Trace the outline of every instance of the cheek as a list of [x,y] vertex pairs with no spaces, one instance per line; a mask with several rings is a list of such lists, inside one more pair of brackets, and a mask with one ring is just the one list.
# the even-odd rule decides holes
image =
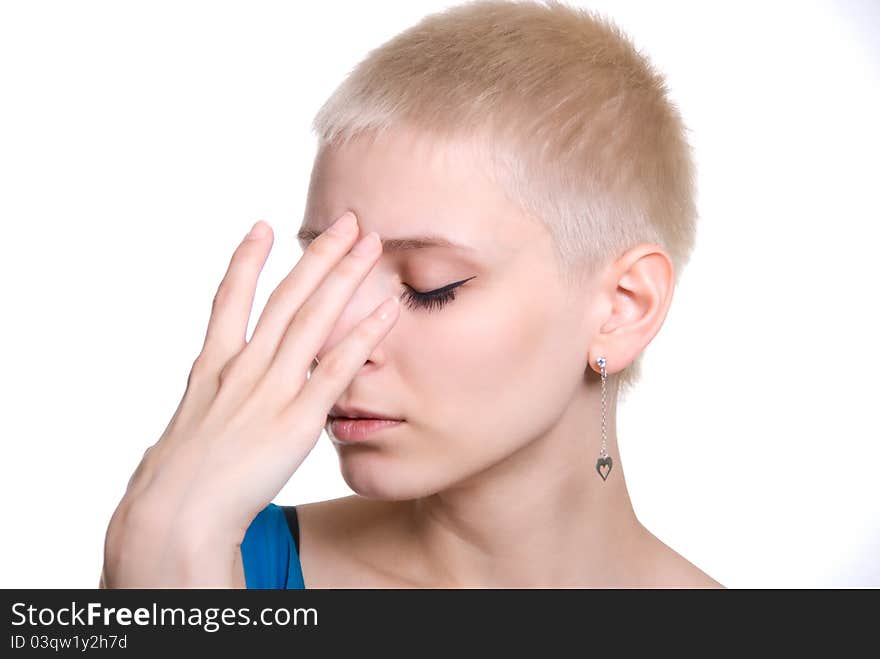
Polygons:
[[439,417],[449,429],[453,424],[458,432],[481,434],[481,418],[487,427],[497,427],[499,414],[517,424],[519,414],[531,414],[532,406],[527,402],[535,400],[542,381],[559,361],[558,328],[552,319],[559,317],[558,300],[549,296],[519,294],[515,296],[482,296],[471,305],[463,305],[424,322],[427,329],[421,336],[424,340],[422,357],[406,362],[418,365],[420,372],[414,379],[420,384],[419,399],[434,424]]

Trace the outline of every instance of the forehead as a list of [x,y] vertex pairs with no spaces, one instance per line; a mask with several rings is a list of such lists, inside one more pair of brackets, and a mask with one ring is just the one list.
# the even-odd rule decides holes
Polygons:
[[402,129],[394,130],[374,140],[359,136],[343,146],[324,148],[315,158],[303,227],[308,232],[321,232],[348,208],[356,211],[363,234],[374,229],[384,240],[426,235],[438,236],[473,248],[473,254],[490,259],[507,257],[530,239],[535,228],[518,207],[508,200],[486,172],[486,165],[469,143],[440,141]]

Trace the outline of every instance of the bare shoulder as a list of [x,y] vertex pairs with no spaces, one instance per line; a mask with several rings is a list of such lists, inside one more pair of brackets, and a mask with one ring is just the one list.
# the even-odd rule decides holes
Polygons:
[[300,560],[306,588],[406,587],[400,576],[387,569],[389,549],[394,547],[399,527],[391,502],[372,500],[356,495],[296,505],[300,536]]
[[659,588],[687,588],[691,589],[704,588],[725,589],[726,587],[699,568],[646,529],[645,531],[648,537],[646,555],[650,558],[645,562],[646,572],[643,578],[646,585]]
[[307,526],[312,534],[326,535],[332,533],[337,533],[345,529],[351,529],[351,525],[363,523],[366,517],[373,517],[382,510],[382,502],[374,501],[355,495],[321,501],[299,504],[296,507],[302,530]]

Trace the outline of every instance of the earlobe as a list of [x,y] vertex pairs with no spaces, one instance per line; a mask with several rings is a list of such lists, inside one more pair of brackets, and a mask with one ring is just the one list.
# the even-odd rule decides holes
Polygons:
[[[588,353],[588,362],[591,369],[596,373],[601,375],[603,367],[604,367],[607,374],[612,369],[607,359],[604,355],[606,351],[602,350],[593,350]],[[592,357],[593,354],[598,354],[598,357]]]

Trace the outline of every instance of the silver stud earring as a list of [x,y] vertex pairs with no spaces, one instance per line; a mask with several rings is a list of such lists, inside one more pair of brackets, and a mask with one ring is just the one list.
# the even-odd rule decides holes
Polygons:
[[[612,458],[607,454],[606,439],[606,361],[605,357],[599,357],[596,362],[601,371],[601,381],[602,387],[601,394],[602,398],[601,403],[601,425],[602,439],[600,453],[596,465],[597,473],[606,481],[612,467]],[[605,472],[601,471],[603,467],[606,467]]]

